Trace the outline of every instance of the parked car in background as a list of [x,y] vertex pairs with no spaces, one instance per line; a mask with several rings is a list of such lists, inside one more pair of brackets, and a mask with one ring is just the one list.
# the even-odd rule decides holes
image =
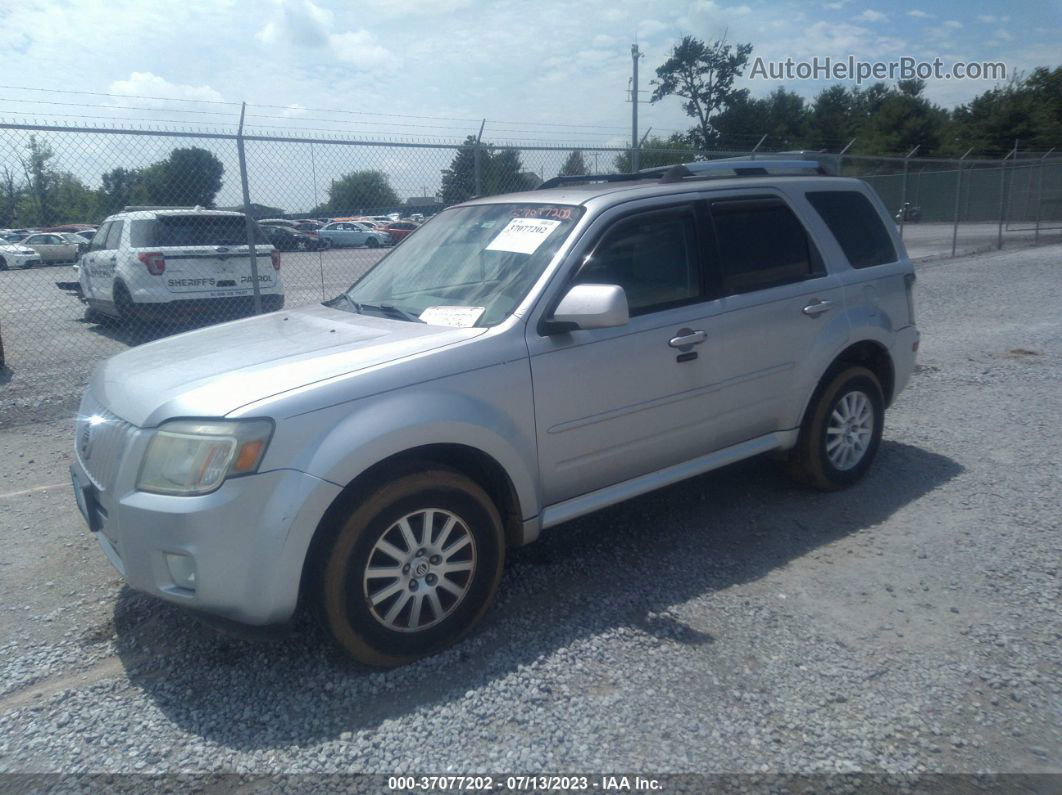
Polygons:
[[359,246],[363,245],[373,248],[383,246],[392,245],[394,241],[387,233],[380,230],[371,229],[359,223],[348,221],[330,223],[317,232],[321,238],[327,240],[334,246]]
[[8,229],[0,231],[0,235],[4,238],[6,242],[20,242],[30,235],[35,233],[36,230],[20,229]]
[[279,251],[310,251],[330,247],[317,236],[312,236],[288,227],[263,223],[259,225],[269,241]]
[[35,233],[27,236],[21,241],[22,245],[32,248],[39,254],[43,264],[49,264],[65,262],[74,262],[80,257],[83,241],[79,244],[78,240],[69,240],[65,235],[76,237],[69,233]]
[[0,241],[0,271],[15,267],[26,268],[42,264],[41,256],[36,250],[21,243]]
[[318,221],[311,219],[298,219],[294,221],[296,230],[306,233],[316,233],[324,224]]
[[[126,323],[147,320],[175,320],[188,314],[215,313],[249,313],[253,307],[253,277],[250,261],[245,217],[243,213],[198,208],[155,210],[132,208],[109,217],[97,232],[88,251],[81,257],[79,275],[82,297],[89,307],[90,317],[100,320],[113,318]],[[280,276],[281,258],[258,225],[253,225],[259,285],[263,308],[268,312],[284,308],[284,290]]]
[[396,242],[399,242],[418,228],[417,224],[406,221],[396,221],[383,228]]
[[76,259],[87,249],[95,232],[86,237],[84,233],[64,232],[60,232],[58,235],[68,242],[72,243],[78,247]]
[[42,228],[37,231],[44,232],[65,232],[80,233],[85,231],[94,232],[97,226],[89,224],[75,224],[77,223]]

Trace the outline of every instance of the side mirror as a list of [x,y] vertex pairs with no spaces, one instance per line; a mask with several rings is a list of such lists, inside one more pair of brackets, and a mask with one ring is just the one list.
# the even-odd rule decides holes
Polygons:
[[560,333],[578,329],[588,329],[611,328],[625,325],[629,319],[629,309],[624,289],[618,285],[596,284],[579,284],[571,287],[557,306],[551,318],[547,321],[545,329],[547,334]]

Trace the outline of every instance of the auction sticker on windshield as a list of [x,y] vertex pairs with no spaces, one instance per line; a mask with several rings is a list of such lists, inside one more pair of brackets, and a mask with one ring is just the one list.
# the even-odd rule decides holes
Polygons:
[[429,306],[419,316],[420,320],[429,325],[443,325],[461,328],[473,326],[484,312],[486,307],[468,306]]
[[533,254],[537,249],[560,224],[558,220],[546,219],[514,218],[505,226],[486,248],[488,250],[527,254]]

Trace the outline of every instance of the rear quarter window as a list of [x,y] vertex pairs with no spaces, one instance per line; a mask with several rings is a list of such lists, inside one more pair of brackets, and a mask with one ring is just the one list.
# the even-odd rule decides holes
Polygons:
[[811,191],[806,194],[807,199],[826,224],[842,249],[852,267],[859,269],[894,262],[897,258],[895,248],[878,212],[864,195],[857,191]]
[[[131,233],[133,247],[202,246],[242,246],[247,244],[246,222],[243,216],[205,215],[189,215],[160,216],[155,219],[134,221]],[[264,233],[257,224],[252,224],[256,243],[267,243]]]

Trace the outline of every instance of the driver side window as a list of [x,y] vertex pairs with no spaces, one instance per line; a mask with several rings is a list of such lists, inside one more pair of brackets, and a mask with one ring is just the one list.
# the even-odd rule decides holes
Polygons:
[[698,301],[703,295],[701,284],[697,239],[697,222],[693,206],[684,206],[635,216],[619,220],[607,232],[584,263],[575,280],[575,284],[617,284],[625,290],[631,317]]

